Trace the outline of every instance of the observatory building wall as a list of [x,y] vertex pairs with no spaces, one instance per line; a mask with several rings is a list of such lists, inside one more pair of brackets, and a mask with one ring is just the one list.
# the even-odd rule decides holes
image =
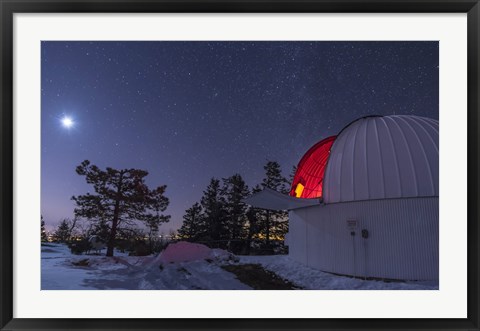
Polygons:
[[439,265],[439,202],[438,197],[416,197],[412,198],[384,199],[347,202],[319,205],[291,210],[289,214],[289,227],[288,240],[290,258],[322,271],[354,276],[406,280],[438,280]]

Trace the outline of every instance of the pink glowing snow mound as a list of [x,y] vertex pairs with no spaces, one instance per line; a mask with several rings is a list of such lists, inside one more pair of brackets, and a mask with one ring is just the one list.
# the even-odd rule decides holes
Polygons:
[[181,241],[182,242],[173,243],[168,246],[160,255],[158,261],[162,263],[173,263],[194,261],[199,260],[206,259],[211,257],[212,250],[208,247],[202,244],[193,243]]

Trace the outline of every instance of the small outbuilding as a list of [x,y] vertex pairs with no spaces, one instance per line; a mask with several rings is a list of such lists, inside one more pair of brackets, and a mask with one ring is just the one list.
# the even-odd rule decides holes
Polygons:
[[391,116],[371,116],[359,118],[346,126],[336,135],[322,140],[309,149],[299,163],[289,196],[267,189],[248,198],[246,202],[258,208],[289,211],[289,232],[286,240],[291,258],[319,270],[351,276],[406,280],[439,280],[439,124],[437,120],[417,116],[395,115]]

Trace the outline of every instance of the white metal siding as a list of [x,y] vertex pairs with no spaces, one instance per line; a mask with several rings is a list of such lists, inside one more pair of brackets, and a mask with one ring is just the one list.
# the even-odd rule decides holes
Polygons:
[[[307,223],[303,221],[299,218],[297,214],[290,212],[289,215],[289,230],[288,234],[289,256],[293,259],[302,263],[307,264],[306,248],[307,244],[306,231],[307,233]],[[292,224],[296,224],[292,227],[291,226]],[[303,210],[302,208],[297,211]]]
[[[438,280],[439,245],[438,241],[439,227],[438,223],[439,211],[438,197],[421,197],[419,198],[372,200],[330,204],[304,208],[290,211],[289,238],[289,250],[291,258],[320,270],[343,274],[372,277],[415,280]],[[347,224],[348,219],[356,219],[358,224],[353,239]],[[361,236],[361,229],[369,230],[369,238],[364,240]]]

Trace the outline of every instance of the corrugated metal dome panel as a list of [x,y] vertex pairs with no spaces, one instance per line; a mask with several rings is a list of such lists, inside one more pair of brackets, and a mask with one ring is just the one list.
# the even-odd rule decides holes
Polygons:
[[340,132],[332,146],[329,160],[325,172],[323,190],[323,195],[325,203],[375,199],[426,196],[439,196],[439,160],[438,155],[439,135],[439,126],[438,121],[424,117],[401,115],[387,116],[365,117],[352,122]]
[[322,197],[322,193],[324,173],[330,153],[330,149],[336,137],[335,135],[322,140],[309,149],[302,158],[299,163],[292,184],[290,195],[296,197],[309,199]]

